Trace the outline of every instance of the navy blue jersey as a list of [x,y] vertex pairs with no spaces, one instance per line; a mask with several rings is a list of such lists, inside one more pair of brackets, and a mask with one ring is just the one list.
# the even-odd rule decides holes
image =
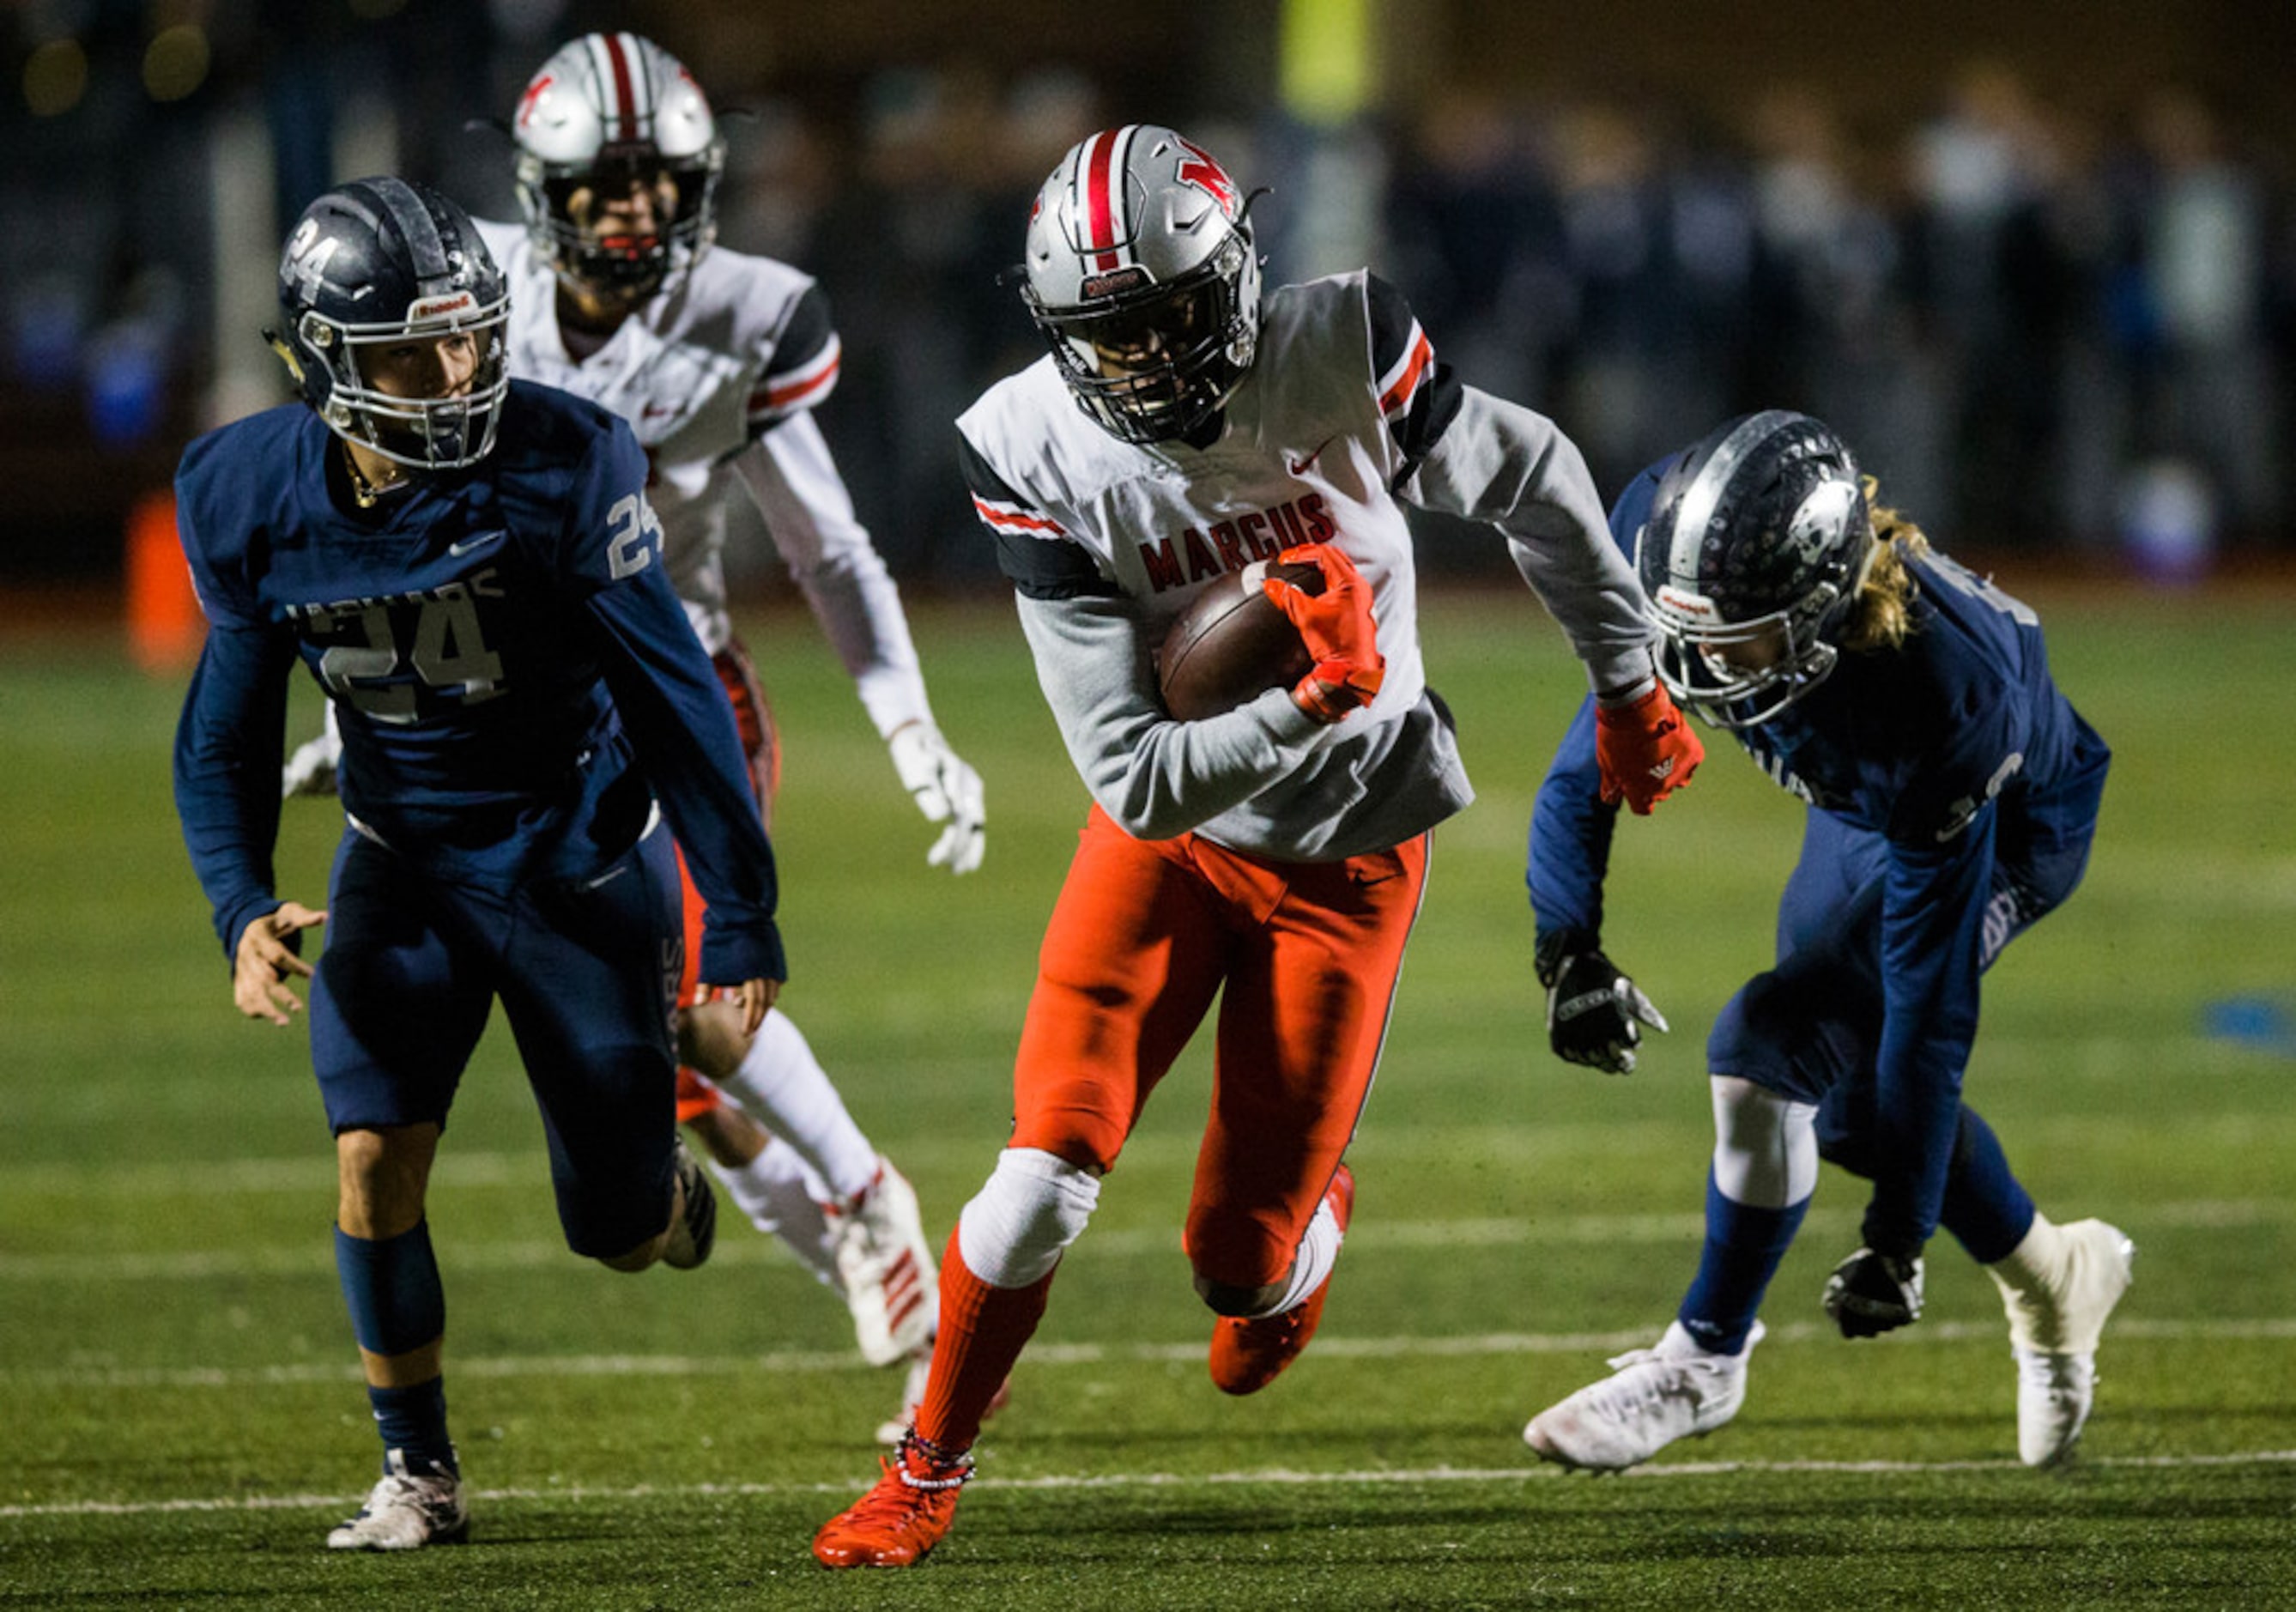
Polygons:
[[[2054,685],[2037,616],[2028,608],[1940,553],[1908,561],[1916,587],[1909,631],[1899,648],[1843,654],[1830,678],[1769,722],[1733,734],[1772,779],[1833,821],[1830,833],[1806,840],[1860,883],[1877,879],[1882,1021],[1872,1069],[1883,1153],[1902,1169],[1876,1183],[1876,1213],[1913,1241],[1933,1230],[1956,1117],[1960,1086],[1977,1025],[1980,975],[2009,938],[2064,899],[2080,876],[2094,831],[2109,750]],[[1602,886],[1616,810],[1598,803],[1591,700],[1572,726],[1539,792],[1531,823],[1528,883],[1540,934],[1602,929]],[[1634,481],[1611,514],[1612,535],[1630,554],[1669,460]],[[1782,955],[1808,926],[1782,912]]]
[[344,499],[341,443],[307,407],[290,404],[202,436],[185,453],[177,478],[179,531],[210,628],[176,736],[176,789],[184,835],[228,955],[249,921],[275,908],[272,865],[289,668],[299,659],[338,707],[343,739],[339,790],[352,825],[430,876],[496,887],[603,870],[639,837],[659,799],[709,904],[701,977],[718,984],[785,975],[775,920],[775,876],[725,695],[660,564],[661,530],[644,497],[647,462],[627,427],[608,412],[554,389],[514,382],[493,453],[472,470],[425,481],[365,512]]

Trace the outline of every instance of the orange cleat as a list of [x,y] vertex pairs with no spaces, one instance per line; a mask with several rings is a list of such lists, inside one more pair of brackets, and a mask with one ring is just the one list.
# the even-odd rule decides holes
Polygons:
[[911,1567],[922,1561],[952,1526],[960,1488],[973,1476],[970,1454],[947,1455],[912,1432],[892,1457],[882,1460],[882,1475],[875,1485],[851,1507],[822,1526],[812,1543],[816,1559],[829,1568]]
[[[1223,1317],[1216,1324],[1209,1358],[1210,1375],[1219,1390],[1236,1396],[1257,1393],[1280,1376],[1308,1345],[1317,1329],[1330,1285],[1329,1275],[1307,1298],[1290,1311],[1267,1316],[1247,1319]],[[1341,1164],[1324,1198],[1342,1233],[1351,1219],[1355,1184],[1351,1170]]]

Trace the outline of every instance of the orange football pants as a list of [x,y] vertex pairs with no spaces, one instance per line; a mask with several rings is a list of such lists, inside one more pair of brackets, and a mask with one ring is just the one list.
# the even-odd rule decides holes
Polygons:
[[[770,829],[771,810],[780,779],[780,751],[771,710],[750,653],[737,637],[712,659],[731,704],[763,820]],[[691,1006],[699,997],[699,969],[705,906],[680,848],[678,866],[684,894],[685,961],[677,1005]],[[724,1105],[723,1096],[693,1070],[681,1066],[677,1077],[677,1121],[682,1124]]]
[[1150,1096],[1219,996],[1210,1111],[1200,1150],[1183,1245],[1198,1276],[1224,1285],[1256,1288],[1283,1279],[1350,1140],[1374,1078],[1406,942],[1424,890],[1430,836],[1336,863],[1285,862],[1226,849],[1191,834],[1156,843],[1133,839],[1095,805],[1047,927],[1017,1058],[1013,1146],[1046,1150],[1083,1168],[1111,1167]]

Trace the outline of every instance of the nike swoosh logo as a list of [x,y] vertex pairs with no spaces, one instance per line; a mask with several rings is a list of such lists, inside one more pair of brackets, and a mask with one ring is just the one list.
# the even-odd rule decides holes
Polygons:
[[1289,473],[1295,476],[1305,474],[1316,461],[1332,439],[1327,438],[1314,449],[1306,455],[1296,458],[1288,456],[1286,461]]
[[450,544],[447,551],[451,557],[462,557],[489,547],[504,539],[507,535],[505,530],[496,530]]

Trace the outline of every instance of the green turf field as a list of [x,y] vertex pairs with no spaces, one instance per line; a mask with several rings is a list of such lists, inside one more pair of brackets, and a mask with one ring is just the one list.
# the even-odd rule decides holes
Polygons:
[[[173,822],[167,761],[180,683],[137,677],[105,643],[0,637],[0,1607],[1201,1608],[2289,1606],[2296,1593],[2296,835],[2287,818],[2296,753],[2278,698],[2296,679],[2283,594],[2169,599],[2024,588],[2049,621],[2062,679],[2120,757],[2089,884],[1992,975],[1972,1090],[2046,1211],[2113,1218],[2139,1241],[2138,1279],[2105,1342],[2099,1406],[2077,1467],[2039,1475],[2015,1464],[2013,1372],[1993,1287],[1947,1238],[1931,1246],[1929,1318],[1904,1335],[1851,1345],[1826,1332],[1816,1300],[1825,1270],[1854,1245],[1859,1188],[1833,1172],[1774,1291],[1745,1412],[1726,1430],[1615,1482],[1562,1477],[1529,1459],[1521,1421],[1661,1328],[1693,1268],[1710,1130],[1700,1050],[1709,1019],[1766,950],[1800,810],[1721,747],[1688,795],[1622,830],[1607,940],[1675,1023],[1627,1081],[1562,1066],[1545,1053],[1520,858],[1529,800],[1576,687],[1557,635],[1520,589],[1429,603],[1431,672],[1456,706],[1481,801],[1443,831],[1381,1080],[1355,1151],[1358,1209],[1316,1346],[1265,1395],[1231,1402],[1212,1389],[1178,1234],[1208,1065],[1195,1054],[1161,1092],[1068,1264],[948,1542],[909,1575],[825,1575],[806,1550],[811,1530],[875,1476],[870,1435],[898,1381],[858,1366],[841,1306],[765,1239],[729,1224],[709,1269],[619,1278],[566,1254],[557,1239],[537,1120],[504,1037],[491,1038],[467,1079],[430,1205],[449,1299],[449,1395],[478,1513],[472,1546],[402,1559],[331,1557],[319,1541],[371,1483],[376,1452],[329,1253],[332,1164],[301,1034],[240,1022]],[[914,1178],[938,1235],[993,1163],[1037,934],[1084,805],[1004,607],[921,608],[916,625],[946,730],[988,779],[991,841],[984,871],[958,883],[923,865],[930,841],[808,618],[775,607],[750,623],[789,737],[778,822],[792,981],[785,997],[864,1124]],[[319,904],[334,814],[299,802],[281,849],[282,892]],[[2245,1039],[2210,1034],[2210,1005],[2230,1001]]]

